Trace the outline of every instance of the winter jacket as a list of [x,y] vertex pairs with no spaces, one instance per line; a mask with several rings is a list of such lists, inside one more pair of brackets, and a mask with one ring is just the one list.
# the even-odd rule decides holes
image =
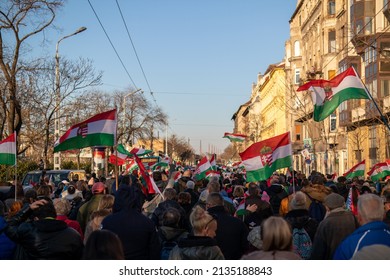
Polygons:
[[314,239],[311,256],[311,259],[318,260],[329,260],[333,258],[333,255],[336,249],[342,241],[345,238],[353,232],[357,228],[358,224],[352,212],[336,208],[326,216],[324,220],[320,222]]
[[204,236],[197,236],[189,235],[187,238],[179,240],[178,245],[173,248],[170,254],[169,260],[223,260],[225,259],[221,250],[217,245],[217,241],[212,238]]
[[72,228],[68,227],[65,222],[57,220],[51,218],[38,220],[31,222],[23,222],[29,217],[32,212],[28,205],[27,205],[8,221],[8,225],[5,229],[7,236],[13,241],[18,244],[18,251],[15,257],[17,259],[33,260],[34,259],[61,260],[77,260],[82,258],[83,243],[80,234]]
[[382,244],[380,245],[390,246],[390,227],[381,221],[373,221],[375,222],[370,222],[360,227],[356,230],[343,241],[336,250],[333,259],[340,260],[346,259],[350,259],[360,250],[364,247],[376,244]]
[[229,260],[240,259],[244,252],[248,249],[249,245],[247,238],[248,234],[248,229],[242,221],[237,218],[233,217],[225,210],[224,206],[213,206],[215,207],[208,208],[208,212],[216,216],[217,218],[217,223],[216,238],[218,247],[220,248],[225,258]]

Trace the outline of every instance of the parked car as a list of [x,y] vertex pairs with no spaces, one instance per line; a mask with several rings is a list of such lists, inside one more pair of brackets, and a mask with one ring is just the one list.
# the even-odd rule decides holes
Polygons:
[[48,176],[53,183],[54,181],[55,187],[58,187],[58,184],[64,180],[71,181],[73,176],[77,174],[79,176],[79,180],[86,180],[86,174],[84,170],[71,170],[65,169],[63,170],[41,170],[31,171],[26,174],[23,179],[22,182],[23,189],[27,188],[31,186],[39,183],[42,177],[43,172],[45,172],[45,176]]

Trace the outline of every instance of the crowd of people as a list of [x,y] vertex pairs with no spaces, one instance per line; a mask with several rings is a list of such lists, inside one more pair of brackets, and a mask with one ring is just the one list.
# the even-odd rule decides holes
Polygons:
[[151,194],[136,170],[129,174],[125,172],[117,178],[97,178],[95,174],[87,180],[81,180],[75,175],[70,182],[64,181],[57,186],[44,177],[39,184],[23,190],[19,185],[15,194],[15,188],[0,198],[0,259],[39,259],[94,260],[98,259],[127,260],[217,260],[277,259],[298,260],[365,259],[390,259],[390,183],[381,187],[357,177],[349,180],[342,176],[337,179],[314,171],[308,176],[295,170],[290,176],[274,173],[269,180],[258,182],[246,182],[244,174],[238,171],[228,172],[221,170],[220,174],[199,180],[195,180],[192,169],[188,168],[170,173],[165,171],[154,171],[153,178],[161,192]]

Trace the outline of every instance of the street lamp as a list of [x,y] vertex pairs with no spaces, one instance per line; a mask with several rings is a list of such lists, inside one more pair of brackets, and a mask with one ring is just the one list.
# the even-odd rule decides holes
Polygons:
[[[57,140],[60,136],[60,104],[61,100],[60,91],[60,81],[59,60],[59,54],[58,50],[60,42],[65,39],[78,34],[86,30],[88,28],[84,27],[80,27],[78,30],[73,33],[63,37],[58,40],[56,45],[55,66],[55,89],[56,99],[55,120],[55,139]],[[61,163],[60,152],[56,153],[54,153],[54,169],[60,169],[61,167]]]
[[[126,98],[140,91],[141,91],[142,94],[144,92],[140,90],[142,89],[138,89],[136,90],[132,92],[131,92],[123,97],[123,131],[125,130],[126,126],[125,127],[126,119]],[[134,145],[134,143],[131,144]]]

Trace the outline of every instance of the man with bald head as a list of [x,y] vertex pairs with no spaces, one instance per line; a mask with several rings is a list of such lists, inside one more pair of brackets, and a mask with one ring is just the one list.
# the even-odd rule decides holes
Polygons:
[[367,193],[369,194],[364,194],[359,197],[357,206],[358,210],[358,214],[357,216],[360,227],[357,229],[342,242],[337,249],[334,255],[333,259],[352,259],[362,248],[369,247],[373,245],[382,245],[390,247],[390,227],[383,222],[384,211],[383,199],[377,195]]

